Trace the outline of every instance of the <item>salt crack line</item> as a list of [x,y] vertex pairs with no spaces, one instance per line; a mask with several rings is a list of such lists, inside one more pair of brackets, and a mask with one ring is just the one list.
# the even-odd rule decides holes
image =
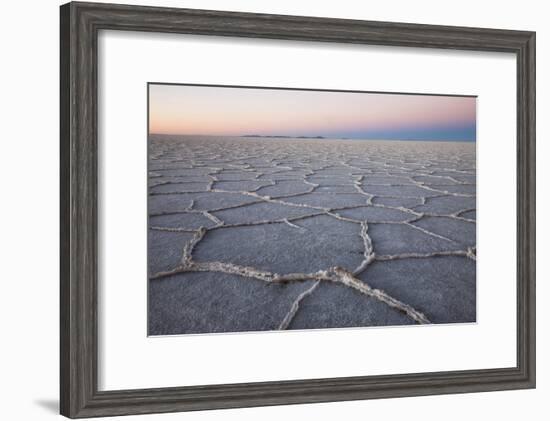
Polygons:
[[466,250],[458,250],[438,251],[427,253],[413,253],[415,252],[397,254],[391,255],[376,255],[374,259],[376,261],[388,261],[404,259],[426,258],[437,257],[452,256],[467,257],[471,259],[475,260],[476,256],[470,247]]
[[375,255],[373,247],[372,240],[368,234],[368,223],[364,220],[361,224],[361,228],[360,235],[363,240],[364,248],[364,258],[360,265],[353,271],[354,275],[357,275],[365,271],[369,264],[375,259]]
[[457,197],[466,197],[473,198],[477,196],[474,194],[459,193],[455,192],[451,192],[446,190],[436,189],[432,187],[430,187],[426,185],[421,184],[417,184],[418,187],[421,188],[446,195],[449,195]]
[[409,226],[433,237],[441,239],[449,242],[453,242],[454,244],[454,241],[446,237],[432,232],[428,230],[415,225],[407,222],[405,222],[402,224]]
[[419,324],[429,324],[431,323],[427,317],[422,313],[418,311],[411,306],[400,301],[392,297],[380,289],[374,289],[364,282],[357,279],[349,272],[341,268],[335,267],[337,268],[333,268],[334,273],[338,276],[337,282],[341,282],[345,285],[355,289],[360,292],[368,296],[375,298],[393,308],[404,313]]
[[178,227],[168,227],[156,226],[152,226],[148,228],[154,231],[175,232],[194,233],[197,231],[194,229],[190,229]]
[[192,253],[195,247],[203,238],[207,231],[205,227],[200,227],[195,233],[193,237],[189,242],[184,245],[181,261],[182,265],[187,265],[191,264],[192,260]]
[[322,270],[312,273],[291,273],[282,275],[265,271],[261,271],[254,268],[221,262],[196,262],[192,260],[191,255],[192,250],[195,245],[202,237],[199,233],[190,244],[185,247],[184,254],[181,265],[169,271],[160,272],[150,277],[151,280],[157,280],[162,278],[180,273],[191,272],[218,272],[252,278],[258,279],[268,283],[284,283],[296,281],[305,281],[309,280],[326,281],[342,284],[355,290],[364,295],[374,298],[403,313],[421,325],[431,323],[425,315],[412,307],[392,297],[381,290],[372,288],[366,283],[354,277],[352,273],[340,267],[333,267],[326,270]]
[[218,218],[207,211],[202,211],[201,213],[210,220],[217,226],[223,226],[224,224],[224,222]]
[[289,221],[288,218],[284,218],[283,221],[283,222],[291,227],[296,228],[303,232],[306,230],[304,228],[294,224]]
[[295,317],[300,307],[301,301],[308,296],[311,295],[320,284],[321,281],[317,280],[319,281],[314,282],[312,286],[306,290],[299,294],[292,304],[290,309],[281,322],[277,330],[286,330]]

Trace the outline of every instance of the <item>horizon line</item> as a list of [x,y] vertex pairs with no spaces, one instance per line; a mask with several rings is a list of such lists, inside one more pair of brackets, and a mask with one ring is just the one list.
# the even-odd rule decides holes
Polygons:
[[309,136],[299,135],[296,136],[271,134],[272,135],[248,134],[242,134],[238,135],[226,134],[222,135],[216,134],[199,134],[177,133],[158,133],[150,132],[147,136],[171,136],[204,137],[222,137],[245,138],[279,139],[321,140],[349,140],[382,141],[400,141],[407,142],[414,141],[437,142],[451,142],[476,143],[478,139],[448,139],[442,138],[438,139],[434,138],[411,138],[411,139],[392,137],[387,138],[375,137],[333,137],[318,135],[313,135]]

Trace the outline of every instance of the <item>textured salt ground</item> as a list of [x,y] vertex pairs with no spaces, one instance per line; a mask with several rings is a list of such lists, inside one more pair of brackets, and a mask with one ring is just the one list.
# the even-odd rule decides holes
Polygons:
[[337,185],[333,186],[319,186],[316,190],[316,192],[321,193],[347,194],[353,194],[356,192],[356,188],[352,185]]
[[376,224],[372,223],[369,229],[369,234],[375,246],[376,253],[383,255],[390,255],[410,253],[431,253],[441,251],[457,250],[461,248],[460,244],[448,240],[444,238],[435,237],[417,229],[410,225],[400,224],[394,224],[390,225],[384,224]]
[[375,197],[371,200],[373,204],[378,204],[388,206],[409,208],[410,209],[415,209],[415,207],[419,206],[423,203],[422,198],[395,197]]
[[413,324],[414,322],[405,315],[373,298],[365,297],[342,285],[325,283],[319,286],[314,293],[304,299],[298,312],[288,328],[293,329],[301,329],[343,327],[372,326],[379,326]]
[[[355,224],[337,220],[328,216],[322,215],[295,222],[298,229],[283,223],[241,227],[223,228],[208,232],[204,238],[195,248],[194,257],[198,262],[217,261],[237,264],[280,273],[307,272],[314,272],[322,268],[336,266],[353,268],[359,265],[362,259],[363,243],[357,231]],[[222,243],[226,247],[219,247]]]
[[292,218],[311,214],[312,210],[306,208],[287,206],[275,203],[268,203],[263,201],[237,208],[220,211],[212,212],[216,217],[221,219],[227,224],[238,224],[255,222],[269,220],[277,220],[287,218]]
[[311,176],[306,179],[312,183],[316,184],[320,186],[335,186],[348,184],[353,186],[353,181],[348,177],[327,176],[323,177],[315,177]]
[[428,197],[437,196],[442,193],[435,191],[427,190],[421,187],[413,185],[406,185],[402,186],[392,185],[388,186],[374,185],[367,185],[363,184],[363,190],[366,192],[376,196],[385,197]]
[[447,217],[431,217],[427,216],[415,222],[414,225],[425,229],[449,239],[464,246],[475,247],[476,235],[476,229],[475,224],[468,222]]
[[206,193],[190,193],[175,195],[149,196],[149,214],[152,215],[160,213],[179,211],[191,207],[198,210],[207,210],[212,209],[225,208],[258,202],[260,200],[252,197],[227,193]]
[[341,210],[334,212],[337,214],[346,217],[358,220],[365,220],[371,223],[388,222],[386,221],[399,222],[407,221],[414,217],[414,214],[397,209],[385,208],[369,206],[364,206],[355,208]]
[[286,202],[291,203],[324,208],[341,208],[366,204],[366,197],[360,194],[356,193],[333,195],[327,193],[325,194],[313,192],[309,194],[295,197],[290,197],[285,199]]
[[159,282],[151,282],[149,289],[149,335],[164,335],[188,333],[252,331],[277,329],[296,296],[311,285],[312,281],[285,285],[268,285],[258,280],[253,280],[231,275],[220,276],[216,273],[187,273],[168,277]]
[[265,181],[251,180],[247,180],[245,181],[218,181],[214,183],[214,188],[223,190],[232,191],[256,191],[262,187],[265,187],[269,185],[269,182]]
[[476,279],[475,262],[461,257],[447,256],[428,259],[406,259],[384,262],[376,262],[363,273],[359,277],[373,287],[382,289],[394,297],[411,305],[426,315],[429,319],[438,323],[475,322],[476,318]]
[[414,185],[414,181],[413,181],[408,178],[396,176],[390,176],[386,177],[374,176],[376,175],[371,176],[367,175],[364,178],[363,186],[389,185],[395,184],[410,185]]
[[189,233],[149,230],[148,237],[148,250],[149,274],[152,275],[159,272],[168,270],[173,267],[179,264],[181,260],[182,247],[192,239],[193,235]]
[[199,183],[195,182],[191,182],[187,183],[176,182],[176,183],[163,184],[151,187],[150,192],[154,194],[167,193],[174,193],[178,192],[182,193],[195,192],[203,192],[206,188],[208,184],[207,182]]
[[279,181],[276,185],[269,185],[261,188],[257,190],[258,194],[268,196],[275,198],[279,197],[283,197],[287,195],[300,194],[307,194],[311,189],[313,187],[298,179],[290,181],[287,179],[283,179],[283,181]]
[[[423,142],[371,142],[291,139],[205,138],[154,136],[150,142],[149,207],[149,335],[284,329],[323,328],[412,324],[418,322],[442,323],[475,321],[475,144]],[[280,275],[289,276],[287,283],[273,282]]]
[[461,216],[467,218],[474,220],[476,220],[476,210],[470,210],[472,211],[467,211],[462,213]]
[[237,171],[231,170],[233,171],[223,171],[217,174],[216,177],[219,181],[230,181],[251,180],[255,180],[262,173],[256,172]]
[[214,222],[207,217],[200,213],[185,213],[181,214],[173,214],[165,215],[153,216],[149,217],[150,227],[175,228],[182,228],[188,230],[195,230],[201,227],[211,227],[215,225]]
[[476,205],[476,201],[475,197],[440,196],[440,197],[427,198],[425,204],[413,207],[415,211],[421,212],[445,214],[449,214],[457,212],[464,209],[475,209]]
[[159,185],[176,183],[208,183],[210,180],[207,175],[197,176],[164,176],[160,175],[157,177],[153,177],[149,179],[149,186],[151,187]]

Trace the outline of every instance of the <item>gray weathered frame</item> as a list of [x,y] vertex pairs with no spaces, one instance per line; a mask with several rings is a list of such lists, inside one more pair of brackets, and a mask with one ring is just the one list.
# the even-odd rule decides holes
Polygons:
[[[424,25],[290,16],[72,2],[61,6],[60,111],[61,262],[60,369],[60,413],[72,418],[287,404],[530,388],[535,388],[535,32]],[[517,59],[517,367],[509,368],[411,374],[282,381],[115,391],[99,391],[97,385],[97,278],[98,274],[97,185],[98,154],[97,149],[97,35],[103,29],[244,37],[485,51],[513,52]]]

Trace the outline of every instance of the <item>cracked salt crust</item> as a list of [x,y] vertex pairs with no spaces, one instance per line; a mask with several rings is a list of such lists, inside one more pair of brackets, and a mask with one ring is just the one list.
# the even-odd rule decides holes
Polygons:
[[[150,274],[150,282],[159,282],[165,277],[188,272],[212,272],[254,279],[269,283],[281,283],[315,281],[311,286],[297,295],[277,328],[289,329],[304,300],[311,299],[321,282],[339,283],[404,314],[415,323],[432,323],[423,312],[358,278],[362,273],[367,275],[370,263],[407,259],[432,259],[444,256],[454,256],[476,261],[475,220],[467,216],[475,213],[475,145],[458,143],[389,142],[326,140],[282,140],[243,138],[217,138],[153,136],[150,141],[149,195],[157,200],[154,211],[150,210],[150,230],[191,233],[194,237],[182,246],[180,263],[170,269]],[[339,221],[355,224],[363,245],[362,262],[354,268],[336,266],[320,267],[316,271],[280,273],[225,261],[196,261],[193,254],[197,245],[216,230],[277,224],[283,224],[302,233],[307,231],[299,222],[324,215]],[[385,226],[402,226],[448,244],[448,248],[427,252],[423,251],[382,254],[377,253],[377,245],[369,233],[369,225],[375,225],[382,234]],[[308,210],[303,214],[273,218],[260,218],[237,223],[227,223],[220,213],[248,209],[261,203],[279,208]],[[202,209],[196,207],[196,200],[192,198],[184,208],[163,207],[163,197],[198,195],[237,195],[251,200],[233,204]],[[428,219],[441,217],[474,226],[473,237],[461,242],[433,230]],[[431,204],[451,197],[454,205],[465,202],[466,206],[450,213],[427,212]],[[186,215],[202,217],[210,223],[193,230],[184,224]],[[351,217],[349,210],[379,210],[376,219]],[[157,224],[155,218],[169,215],[182,218],[181,226]],[[339,197],[353,199],[354,205],[339,204]],[[398,221],[388,217],[397,213],[407,216]],[[281,191],[283,186],[290,191],[286,194]],[[396,206],[383,203],[404,203]]]

